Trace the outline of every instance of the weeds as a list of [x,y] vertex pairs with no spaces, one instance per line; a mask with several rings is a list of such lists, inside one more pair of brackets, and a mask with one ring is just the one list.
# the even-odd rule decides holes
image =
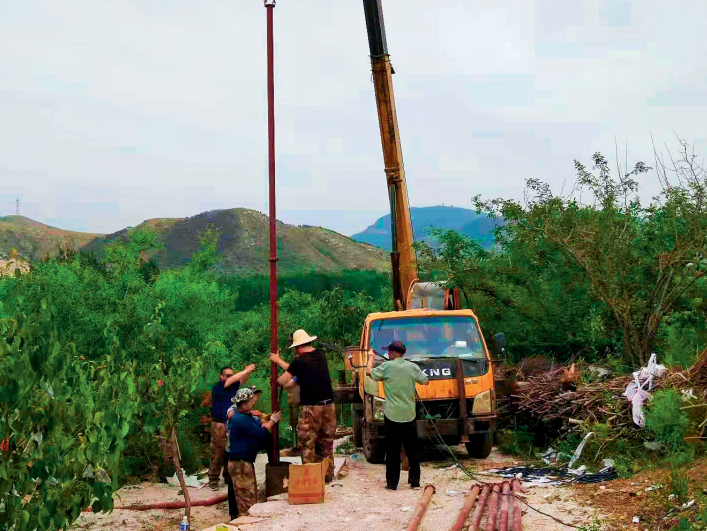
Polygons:
[[535,448],[533,442],[536,435],[526,427],[520,427],[515,430],[502,430],[497,433],[498,446],[500,451],[507,455],[513,455],[528,458],[534,458]]
[[683,402],[678,392],[674,388],[656,392],[651,402],[650,407],[646,414],[646,427],[655,435],[655,440],[663,445],[670,456],[677,455],[684,451],[686,445],[684,439],[689,423],[687,416],[681,409]]
[[340,454],[349,454],[354,453],[357,449],[355,445],[350,439],[338,445],[335,453]]
[[686,474],[681,472],[676,468],[671,469],[670,484],[670,493],[676,496],[679,504],[681,505],[687,501],[688,495],[688,478]]

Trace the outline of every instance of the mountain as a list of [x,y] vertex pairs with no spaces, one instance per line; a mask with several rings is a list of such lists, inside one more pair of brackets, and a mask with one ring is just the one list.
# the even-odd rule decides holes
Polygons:
[[12,249],[16,249],[23,258],[33,261],[44,258],[48,255],[55,256],[60,245],[67,244],[75,249],[80,248],[101,235],[97,234],[69,231],[46,225],[22,216],[14,215],[10,216],[0,217],[0,258],[8,258]]
[[[221,256],[219,267],[223,272],[241,274],[266,271],[268,266],[269,243],[268,234],[268,217],[257,211],[237,208],[206,212],[187,218],[166,218],[150,219],[133,228],[127,228],[112,234],[94,238],[83,247],[101,257],[103,246],[112,240],[125,237],[132,231],[139,228],[148,228],[156,232],[158,242],[164,243],[164,249],[150,252],[146,255],[155,261],[161,269],[182,266],[199,247],[199,234],[210,223],[221,230],[220,252]],[[389,270],[389,261],[386,253],[371,246],[356,242],[348,237],[321,227],[287,225],[278,220],[278,271],[290,272],[314,269],[334,272],[342,269]]]
[[[410,207],[413,226],[413,230],[416,241],[425,241],[433,247],[438,245],[429,234],[429,229],[434,228],[449,230],[454,230],[479,242],[484,248],[489,249],[493,244],[493,231],[502,221],[490,218],[485,214],[477,214],[474,210],[445,206],[434,206],[430,207]],[[387,214],[363,231],[352,236],[353,240],[372,245],[387,250],[392,249],[390,220],[390,214]]]

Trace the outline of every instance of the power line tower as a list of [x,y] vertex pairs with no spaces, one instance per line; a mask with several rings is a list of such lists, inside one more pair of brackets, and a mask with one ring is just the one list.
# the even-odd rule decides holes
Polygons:
[[20,201],[18,197],[16,200],[16,215],[20,216]]

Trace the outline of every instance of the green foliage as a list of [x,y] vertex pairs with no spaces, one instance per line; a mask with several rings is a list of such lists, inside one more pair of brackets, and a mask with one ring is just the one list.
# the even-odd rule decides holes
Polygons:
[[671,471],[670,480],[670,493],[676,496],[679,504],[682,504],[688,501],[689,489],[688,476],[677,468],[673,468]]
[[697,361],[698,353],[702,351],[707,343],[707,332],[703,313],[693,310],[675,313],[665,320],[659,331],[659,338],[663,344],[663,350],[665,354],[664,363],[669,366],[677,366],[683,368],[687,368],[691,366]]
[[520,427],[513,430],[502,430],[496,433],[498,447],[503,454],[510,455],[514,455],[526,458],[535,458],[535,448],[533,442],[536,435],[526,427]]
[[[702,289],[699,282],[707,269],[707,260],[702,256],[707,230],[707,206],[703,200],[707,184],[707,175],[687,150],[687,143],[681,142],[680,156],[673,159],[675,166],[668,170],[660,165],[657,169],[664,192],[646,207],[634,197],[638,190],[637,178],[651,169],[639,162],[631,169],[625,168],[613,177],[606,158],[597,152],[592,158],[595,172],[590,172],[581,162],[575,162],[577,181],[572,196],[555,196],[547,183],[528,178],[525,204],[501,198],[489,201],[475,200],[477,209],[505,219],[508,223],[497,230],[497,242],[504,252],[484,256],[477,248],[475,260],[462,253],[449,238],[446,242],[448,249],[432,257],[432,266],[437,266],[468,292],[473,287],[495,302],[495,307],[525,316],[525,321],[534,324],[533,314],[540,314],[539,326],[556,324],[556,333],[543,329],[540,337],[555,338],[564,333],[563,344],[570,347],[576,338],[599,353],[620,342],[625,363],[632,366],[644,365],[657,342],[657,332],[662,321],[676,312],[692,308]],[[444,259],[448,250],[462,259],[462,265]],[[494,261],[503,269],[487,268],[487,264]],[[530,291],[529,299],[513,289]],[[584,326],[572,326],[584,318]],[[678,181],[672,182],[671,171]]]
[[352,441],[348,440],[338,446],[336,450],[336,454],[350,454],[356,452],[357,449],[355,445]]
[[680,409],[684,404],[678,392],[673,389],[657,391],[653,396],[646,414],[646,427],[655,435],[655,440],[663,445],[670,456],[675,456],[685,451],[686,444],[684,440],[688,427],[689,420],[685,412]]
[[[0,528],[18,530],[67,528],[79,515],[82,509],[91,504],[95,512],[113,509],[112,492],[117,486],[116,472],[137,407],[137,393],[134,374],[135,364],[126,360],[115,338],[108,337],[108,347],[96,362],[77,356],[73,344],[62,342],[54,320],[58,308],[45,298],[36,306],[26,303],[20,285],[14,296],[19,311],[13,318],[0,319],[0,440],[7,441],[0,465],[0,499],[4,502],[0,514]],[[114,477],[108,485],[96,479],[101,469]]]

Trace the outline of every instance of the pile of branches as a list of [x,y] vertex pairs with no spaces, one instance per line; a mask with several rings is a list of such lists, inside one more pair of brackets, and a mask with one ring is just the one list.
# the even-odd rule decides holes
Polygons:
[[[532,376],[518,383],[511,398],[511,410],[515,415],[557,426],[564,424],[572,425],[601,423],[611,426],[614,433],[640,430],[633,422],[630,403],[624,395],[627,387],[634,379],[632,375],[623,376],[606,380],[583,383],[579,372],[572,368],[558,367],[539,375]],[[652,392],[662,389],[672,388],[690,390],[695,397],[703,403],[707,402],[707,349],[692,368],[684,370],[669,367],[662,376],[653,380]]]

